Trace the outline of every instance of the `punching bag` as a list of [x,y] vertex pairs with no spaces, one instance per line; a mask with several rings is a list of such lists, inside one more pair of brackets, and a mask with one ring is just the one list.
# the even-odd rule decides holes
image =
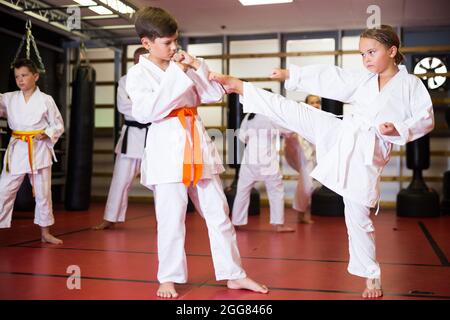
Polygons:
[[[341,196],[324,186],[318,188],[312,193],[311,200],[311,214],[315,215],[324,216],[344,216],[344,205],[342,196]],[[322,98],[322,110],[328,112],[338,115],[343,115],[343,104],[342,102],[325,98]]]
[[[450,214],[450,171],[446,171],[444,174],[443,181],[443,198],[441,204],[441,212],[444,214]],[[450,110],[448,107],[445,112],[445,118],[448,126],[450,126]]]
[[[235,175],[232,184],[224,190],[230,210],[231,214],[234,201],[236,195],[238,178],[239,178],[240,163],[242,159],[244,147],[244,144],[238,139],[237,134],[229,135],[227,134],[226,138],[227,140],[227,162],[230,167],[235,169]],[[238,128],[239,129],[244,116],[242,104],[239,101],[239,95],[234,93],[228,95],[228,110],[227,117],[228,129],[232,129],[234,134]],[[250,202],[248,210],[248,215],[258,215],[260,211],[260,196],[258,191],[254,188],[252,188],[250,196]]]
[[69,145],[65,201],[65,206],[66,210],[86,210],[89,208],[91,195],[91,182],[93,163],[93,149],[95,118],[95,92],[96,74],[94,69],[90,65],[79,66],[75,71],[72,92],[72,102],[70,116]]
[[405,217],[428,217],[439,216],[440,212],[439,203],[439,197],[436,191],[427,187],[422,175],[422,170],[430,168],[430,136],[428,134],[423,137],[407,144],[406,147],[407,167],[413,170],[413,178],[408,188],[400,191],[397,196],[397,215]]

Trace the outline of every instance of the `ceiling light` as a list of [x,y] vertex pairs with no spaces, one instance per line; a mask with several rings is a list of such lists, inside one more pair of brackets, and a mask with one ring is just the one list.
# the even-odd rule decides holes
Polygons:
[[[122,14],[133,13],[135,12],[135,10],[121,1],[117,0],[101,0],[98,2],[101,2],[110,8]],[[75,0],[73,1],[83,6],[93,6],[88,8],[91,10],[101,15],[112,14],[114,13],[109,9],[108,8],[103,6],[99,6],[97,2],[90,0]]]
[[104,15],[109,14],[107,15],[112,14],[114,13],[112,11],[102,6],[92,6],[94,7],[89,7],[89,9],[97,13],[97,14]]
[[291,3],[294,1],[292,0],[239,0],[241,4],[245,6],[260,5],[278,4],[283,3]]

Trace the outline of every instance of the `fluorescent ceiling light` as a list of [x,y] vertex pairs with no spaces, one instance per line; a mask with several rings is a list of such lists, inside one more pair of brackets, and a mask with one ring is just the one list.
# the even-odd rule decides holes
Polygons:
[[96,5],[97,5],[97,3],[91,0],[75,0],[73,1],[83,6]]
[[[101,0],[99,1],[103,3],[109,7],[123,14],[132,13],[136,12],[135,11],[134,9],[128,6],[119,0]],[[103,6],[99,6],[97,2],[90,0],[75,0],[73,1],[83,6],[93,6],[89,8],[90,10],[95,12],[100,15],[113,14],[113,12],[109,9]]]
[[241,4],[245,6],[260,5],[278,4],[283,3],[291,3],[294,1],[292,0],[239,0]]
[[124,14],[127,13],[134,13],[135,11],[135,10],[125,4],[121,1],[117,0],[99,0],[103,3],[117,11]]
[[110,10],[102,6],[92,6],[94,7],[90,7],[89,9],[97,13],[97,14],[104,15],[109,15],[114,13]]

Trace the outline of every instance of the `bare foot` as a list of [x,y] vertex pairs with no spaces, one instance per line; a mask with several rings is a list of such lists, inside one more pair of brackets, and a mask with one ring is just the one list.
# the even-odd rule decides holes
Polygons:
[[371,299],[378,298],[384,295],[383,294],[383,293],[380,279],[366,279],[366,287],[363,293],[362,292],[362,297],[366,299]]
[[227,285],[228,289],[245,289],[256,292],[263,293],[265,293],[264,294],[269,292],[269,290],[266,285],[262,285],[247,277],[247,278],[232,280],[228,280]]
[[311,215],[308,211],[308,213],[303,212],[299,212],[299,217],[298,222],[302,224],[312,224],[315,222],[311,219]]
[[62,244],[64,242],[50,234],[50,227],[41,227],[41,241],[44,243],[58,244]]
[[44,243],[59,244],[63,244],[63,241],[55,237],[49,233],[47,234],[42,234],[41,239],[42,242]]
[[161,283],[160,286],[157,291],[157,296],[163,298],[176,298],[178,297],[178,293],[176,292],[175,287],[173,282],[164,282],[166,283]]
[[209,80],[211,81],[215,81],[221,84],[228,95],[230,93],[235,93],[242,94],[243,92],[243,83],[240,79],[227,75],[219,74],[221,73],[210,72],[209,76]]
[[290,227],[288,227],[284,225],[275,225],[275,228],[276,232],[284,233],[285,232],[295,232],[295,229],[294,229]]
[[112,222],[104,220],[101,224],[98,225],[93,227],[92,229],[95,230],[101,230],[108,229],[112,228],[115,224]]
[[304,224],[313,224],[314,222],[314,221],[309,219],[301,218],[300,220],[299,218],[299,223]]

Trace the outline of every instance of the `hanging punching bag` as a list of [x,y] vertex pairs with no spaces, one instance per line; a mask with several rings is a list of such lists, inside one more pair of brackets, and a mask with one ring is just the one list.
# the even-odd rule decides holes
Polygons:
[[[449,170],[444,173],[443,182],[443,198],[441,204],[441,212],[444,214],[450,214],[450,170]],[[448,126],[450,126],[450,110],[448,107],[445,112],[445,118]]]
[[[311,198],[311,214],[315,215],[324,216],[344,216],[344,205],[342,196],[341,196],[324,186],[323,186],[313,191]],[[342,102],[325,98],[322,98],[321,103],[323,112],[324,111],[330,112],[337,115],[343,115],[343,104]]]
[[407,217],[425,217],[440,216],[439,198],[437,192],[432,189],[427,187],[422,175],[422,170],[430,168],[430,136],[428,134],[423,137],[407,144],[406,147],[407,167],[413,170],[413,177],[411,183],[408,188],[400,191],[397,196],[397,215]]
[[91,190],[91,181],[93,162],[93,150],[95,111],[95,92],[96,74],[94,69],[90,66],[78,66],[75,72],[75,77],[73,82],[72,101],[70,116],[69,144],[68,157],[67,179],[66,183],[65,206],[66,210],[87,210],[90,204]]

